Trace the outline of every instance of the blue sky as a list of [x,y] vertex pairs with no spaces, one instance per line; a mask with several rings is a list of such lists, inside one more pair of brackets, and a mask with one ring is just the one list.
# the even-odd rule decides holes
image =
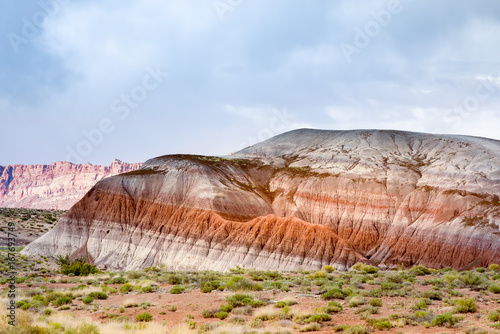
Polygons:
[[500,3],[496,1],[426,1],[396,0],[382,1],[198,0],[88,1],[71,0],[13,1],[0,0],[0,115],[2,130],[0,145],[0,165],[48,163],[65,160],[81,163],[108,164],[115,158],[137,163],[155,156],[173,153],[226,154],[288,130],[303,127],[334,129],[373,128],[474,135],[500,139]]

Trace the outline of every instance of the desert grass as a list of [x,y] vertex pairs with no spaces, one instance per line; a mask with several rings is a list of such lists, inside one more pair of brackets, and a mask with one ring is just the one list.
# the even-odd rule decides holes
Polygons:
[[128,298],[123,301],[122,306],[126,308],[133,307],[136,305],[138,305],[142,303],[136,299],[132,298]]
[[[51,332],[57,333],[61,330],[71,332],[76,330],[84,325],[91,325],[96,327],[100,334],[106,334],[127,333],[132,334],[136,333],[159,334],[172,333],[185,334],[197,332],[191,330],[185,325],[169,329],[166,325],[154,322],[148,323],[137,323],[125,322],[127,323],[113,321],[103,324],[86,317],[77,317],[71,313],[67,313],[57,312],[50,316],[42,316],[36,317],[31,313],[18,309],[16,312],[16,333],[38,333],[37,327],[47,329]],[[7,313],[4,307],[0,312],[0,334],[10,333],[9,329]],[[8,304],[8,300],[2,299],[0,302],[4,305]]]

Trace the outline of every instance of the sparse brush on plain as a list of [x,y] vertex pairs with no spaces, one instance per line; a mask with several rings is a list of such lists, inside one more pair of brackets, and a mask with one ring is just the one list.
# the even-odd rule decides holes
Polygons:
[[277,308],[282,308],[286,306],[292,306],[297,304],[298,303],[297,300],[293,299],[287,299],[285,300],[276,302],[276,304],[274,306]]
[[371,300],[370,298],[369,304],[372,306],[377,307],[381,307],[382,305],[382,299],[380,298],[372,298]]
[[450,327],[454,325],[459,321],[457,317],[453,316],[454,315],[450,312],[438,315],[432,320],[431,325],[434,326],[445,326]]
[[133,299],[126,299],[123,303],[123,307],[128,308],[136,307],[140,305]]
[[488,316],[487,316],[490,321],[495,322],[500,321],[500,311],[493,311],[489,313]]
[[153,317],[150,313],[146,312],[139,314],[136,316],[136,320],[140,322],[148,322],[152,320],[153,318]]
[[413,266],[409,271],[411,274],[419,276],[429,275],[432,274],[432,271],[426,267],[422,265],[415,265],[417,266]]
[[[17,302],[18,312],[36,314],[30,320],[35,324],[26,328],[28,333],[80,334],[77,328],[92,330],[94,324],[102,334],[120,332],[174,333],[176,324],[170,320],[177,307],[168,303],[179,299],[179,305],[185,305],[185,298],[196,298],[186,307],[181,307],[179,318],[183,323],[179,328],[186,333],[245,333],[252,332],[280,334],[301,331],[317,331],[351,333],[367,333],[371,331],[390,331],[396,333],[421,329],[432,327],[454,327],[465,333],[482,333],[472,329],[487,326],[490,331],[500,329],[500,311],[497,307],[500,275],[496,266],[459,272],[448,268],[436,270],[422,266],[388,271],[372,269],[369,264],[357,264],[352,271],[338,272],[326,266],[319,270],[281,273],[269,271],[238,268],[229,273],[205,272],[171,272],[157,266],[136,271],[103,273],[83,278],[62,276],[52,277],[19,277],[22,292]],[[92,313],[108,324],[102,324],[85,320],[89,327],[82,326],[82,321],[62,319],[62,315],[81,314],[85,312]],[[342,325],[342,319],[354,319],[365,325]],[[68,284],[64,290],[53,290],[52,284]],[[125,294],[136,299],[117,303]],[[214,306],[200,306],[203,300],[208,300]],[[0,284],[6,284],[7,280],[0,278]],[[443,331],[447,329],[434,328],[428,330]],[[0,297],[6,297],[6,291],[2,291]],[[145,299],[155,301],[154,305]],[[193,312],[185,316],[185,312]]]
[[321,298],[326,300],[337,299],[344,299],[346,296],[347,295],[342,289],[338,288],[331,288],[329,289],[321,295]]
[[455,311],[459,313],[472,313],[476,312],[477,308],[476,301],[472,298],[463,298],[456,301],[456,306]]
[[377,267],[361,263],[358,263],[351,267],[351,270],[354,270],[362,272],[369,274],[373,274],[378,272],[379,269]]
[[500,292],[500,285],[499,285],[494,284],[489,287],[489,291],[495,294],[499,294]]
[[364,297],[360,296],[352,296],[347,299],[348,305],[350,307],[358,307],[358,306],[366,304],[366,300]]
[[56,257],[56,264],[61,267],[61,273],[67,275],[82,276],[86,276],[98,273],[99,271],[96,266],[89,263],[87,259],[83,257],[75,259],[70,259],[69,255],[62,256],[61,254]]
[[311,323],[307,325],[306,326],[299,329],[300,332],[305,332],[320,331],[321,329],[321,325],[318,323]]
[[179,294],[183,293],[186,289],[186,288],[182,286],[177,285],[173,287],[170,291],[171,294]]
[[421,293],[421,297],[433,300],[442,300],[444,296],[444,295],[441,291],[437,290],[426,290]]
[[463,286],[473,289],[479,290],[483,290],[488,288],[487,280],[483,274],[471,271],[467,271],[462,273],[458,276],[458,280],[462,283]]

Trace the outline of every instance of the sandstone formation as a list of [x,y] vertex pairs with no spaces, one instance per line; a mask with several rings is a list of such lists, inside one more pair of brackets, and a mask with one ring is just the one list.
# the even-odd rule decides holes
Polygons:
[[237,265],[276,270],[317,269],[330,264],[339,269],[345,269],[357,262],[370,263],[384,267],[407,266],[418,264],[439,268],[450,266],[456,269],[483,266],[500,261],[500,141],[473,137],[370,130],[336,131],[302,129],[289,132],[225,157],[212,157],[185,155],[168,155],[149,160],[139,170],[107,178],[97,183],[58,223],[54,229],[25,248],[24,253],[48,255],[63,254],[86,255],[96,264],[110,268],[128,270],[164,264],[171,270],[226,270]]
[[0,207],[20,207],[36,209],[51,209],[68,210],[96,183],[106,177],[138,169],[142,165],[138,163],[125,163],[115,158],[110,166],[92,165],[88,163],[80,165],[67,162],[58,162],[47,165],[18,165],[0,166]]

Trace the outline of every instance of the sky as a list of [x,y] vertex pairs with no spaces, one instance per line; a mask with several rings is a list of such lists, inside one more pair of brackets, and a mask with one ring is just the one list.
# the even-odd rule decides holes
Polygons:
[[284,0],[147,0],[137,1],[81,0],[0,1],[0,165],[21,164],[48,164],[58,161],[109,165],[114,158],[129,162],[141,162],[156,156],[179,153],[213,155],[224,155],[295,128],[348,129],[393,129],[433,133],[472,135],[500,139],[500,2],[496,0],[457,1],[403,0],[326,0],[306,1]]

